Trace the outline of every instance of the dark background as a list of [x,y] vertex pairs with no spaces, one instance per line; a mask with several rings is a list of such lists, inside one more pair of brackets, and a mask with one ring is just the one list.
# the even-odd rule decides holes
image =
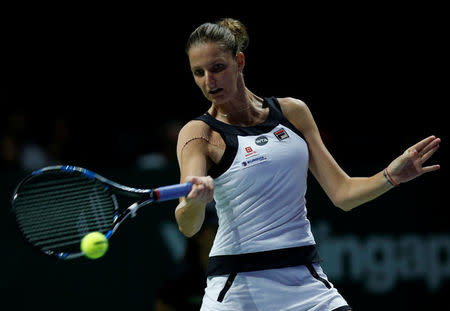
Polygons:
[[[164,204],[157,209],[143,212],[115,236],[109,253],[99,261],[56,262],[34,253],[24,246],[14,227],[14,219],[10,212],[9,197],[18,181],[30,169],[20,164],[20,150],[29,143],[46,152],[50,162],[84,166],[122,183],[143,188],[178,182],[178,172],[174,158],[175,144],[170,131],[207,110],[208,104],[193,82],[184,49],[188,35],[199,24],[227,16],[239,19],[247,26],[250,37],[244,73],[247,86],[259,96],[296,97],[309,104],[328,149],[348,174],[354,176],[368,176],[380,171],[407,148],[421,139],[432,134],[442,138],[441,149],[429,162],[441,164],[442,169],[413,181],[349,213],[344,213],[334,208],[313,178],[309,179],[308,208],[310,218],[316,231],[322,224],[331,229],[332,236],[320,243],[321,232],[315,232],[319,244],[327,255],[324,266],[335,260],[330,244],[348,239],[357,241],[364,251],[375,239],[387,241],[394,262],[387,260],[386,252],[375,250],[371,263],[374,268],[390,266],[422,267],[423,272],[409,278],[398,276],[390,287],[384,290],[366,286],[368,281],[386,278],[385,270],[352,275],[350,256],[346,257],[342,266],[343,276],[336,275],[334,283],[356,310],[399,310],[446,309],[450,275],[450,249],[442,246],[436,254],[442,276],[436,281],[435,265],[424,259],[431,257],[430,244],[437,239],[448,246],[450,233],[444,183],[448,180],[447,111],[449,77],[448,23],[443,8],[433,4],[395,6],[382,4],[317,6],[284,5],[280,3],[270,5],[259,4],[250,10],[240,3],[173,5],[154,7],[89,6],[17,8],[4,10],[6,16],[4,45],[7,55],[2,61],[2,84],[0,93],[2,142],[11,137],[19,156],[11,160],[1,159],[2,272],[0,286],[3,303],[14,302],[21,308],[44,306],[48,300],[57,305],[69,301],[74,306],[104,306],[110,308],[129,306],[152,308],[158,286],[176,263],[161,233],[161,223],[173,221],[174,202]],[[139,164],[142,155],[161,155],[168,163],[151,168]],[[408,256],[406,236],[423,242],[420,247],[413,243],[417,256]],[[388,267],[386,271],[399,271]]]

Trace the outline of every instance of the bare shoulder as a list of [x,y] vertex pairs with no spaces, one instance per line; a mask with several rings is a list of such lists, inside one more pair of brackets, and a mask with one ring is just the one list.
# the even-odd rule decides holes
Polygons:
[[282,109],[283,113],[283,114],[287,115],[291,112],[297,112],[308,109],[306,103],[301,100],[294,98],[290,97],[287,97],[283,98],[278,98],[278,100]]
[[306,103],[301,100],[290,97],[284,98],[278,98],[283,115],[295,126],[302,132],[310,126],[312,121],[312,116],[310,111]]
[[207,133],[211,131],[209,125],[202,121],[198,120],[191,120],[183,126],[179,133],[179,139],[185,137],[202,135]]
[[191,120],[182,127],[178,135],[177,149],[179,149],[186,145],[190,141],[194,139],[201,138],[205,141],[209,141],[210,131],[211,133],[211,128],[206,123],[199,120]]
[[183,126],[179,133],[178,138],[179,143],[185,140],[189,140],[195,138],[202,138],[211,143],[216,142],[218,138],[221,138],[220,134],[214,130],[206,123],[202,121],[198,120],[191,120]]
[[211,149],[211,146],[217,146],[225,148],[225,144],[220,134],[213,130],[209,125],[202,121],[198,120],[192,120],[185,124],[180,131],[178,136],[177,147],[177,155],[180,156],[182,151],[187,145],[192,143],[193,146],[200,147],[200,149],[208,150],[208,154]]

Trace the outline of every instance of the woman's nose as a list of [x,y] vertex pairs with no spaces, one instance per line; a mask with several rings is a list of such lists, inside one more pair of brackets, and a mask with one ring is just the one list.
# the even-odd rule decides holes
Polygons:
[[206,71],[205,74],[205,78],[206,84],[208,87],[215,86],[215,81],[214,74]]

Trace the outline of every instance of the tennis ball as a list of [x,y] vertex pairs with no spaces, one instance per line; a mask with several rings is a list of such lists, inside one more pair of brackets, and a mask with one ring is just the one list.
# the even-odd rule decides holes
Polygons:
[[91,232],[83,237],[80,244],[80,248],[83,253],[87,257],[91,259],[97,259],[101,257],[105,254],[108,249],[109,244],[107,238],[100,232]]

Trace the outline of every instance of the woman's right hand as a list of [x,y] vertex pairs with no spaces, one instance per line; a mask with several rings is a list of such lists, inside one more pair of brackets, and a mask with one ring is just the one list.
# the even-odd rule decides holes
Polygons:
[[185,198],[180,200],[180,202],[175,211],[175,215],[179,229],[186,237],[191,237],[199,231],[204,221],[206,204],[212,201],[214,192],[214,183],[212,178],[208,176],[189,176],[184,180],[193,184],[191,191]]
[[213,179],[209,176],[186,176],[186,182],[190,182],[193,184],[192,188],[190,192],[186,197],[186,203],[193,204],[193,205],[200,204],[207,204],[213,200],[214,190],[214,183]]

